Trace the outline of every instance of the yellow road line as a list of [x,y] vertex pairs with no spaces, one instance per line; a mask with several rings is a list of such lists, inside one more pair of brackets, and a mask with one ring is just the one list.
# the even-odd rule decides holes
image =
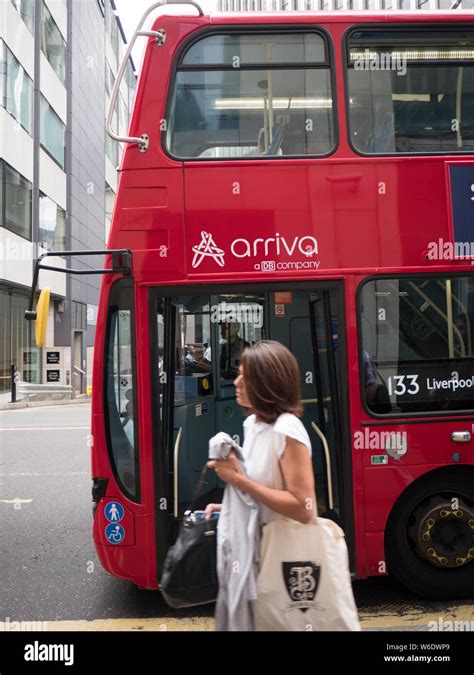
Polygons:
[[[109,619],[57,621],[44,621],[44,629],[48,631],[156,631],[160,632],[173,631],[212,631],[214,627],[214,621],[212,617],[201,617],[197,616],[181,618],[168,617],[158,618]],[[440,622],[469,622],[468,629],[474,630],[474,605],[461,605],[452,607],[444,611],[428,613],[413,609],[401,615],[397,613],[380,613],[375,615],[369,610],[361,610],[359,614],[363,629],[402,629],[419,628],[433,622],[438,626]]]
[[369,610],[363,610],[359,611],[362,628],[380,628],[397,627],[402,628],[419,627],[434,622],[438,625],[439,621],[467,621],[472,622],[471,629],[474,627],[474,605],[470,605],[464,605],[454,606],[444,611],[427,613],[420,610],[412,609],[402,614],[389,612],[385,613],[381,612],[376,614]]
[[211,617],[200,617],[172,618],[164,617],[166,618],[126,619],[99,619],[88,621],[84,620],[72,621],[47,621],[45,627],[46,631],[160,631],[164,632],[169,631],[210,631],[214,629],[214,619]]

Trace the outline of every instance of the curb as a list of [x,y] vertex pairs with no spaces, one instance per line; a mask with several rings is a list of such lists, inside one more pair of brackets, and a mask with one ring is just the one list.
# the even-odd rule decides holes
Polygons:
[[46,407],[68,405],[91,403],[91,398],[84,396],[69,400],[33,401],[29,402],[24,401],[20,401],[13,403],[8,403],[0,404],[0,411],[23,409],[27,408]]

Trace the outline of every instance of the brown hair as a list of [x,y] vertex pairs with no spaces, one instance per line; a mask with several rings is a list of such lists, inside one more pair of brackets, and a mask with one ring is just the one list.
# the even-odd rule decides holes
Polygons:
[[240,361],[244,373],[246,393],[252,409],[258,419],[271,424],[283,413],[291,413],[301,417],[302,411],[300,384],[300,371],[295,357],[283,344],[272,340],[262,340],[243,350]]

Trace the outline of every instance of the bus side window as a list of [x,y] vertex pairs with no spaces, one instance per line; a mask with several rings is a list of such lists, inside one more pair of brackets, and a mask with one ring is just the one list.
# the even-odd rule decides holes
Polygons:
[[[112,468],[123,492],[135,500],[138,496],[138,426],[136,422],[137,406],[135,384],[135,366],[132,307],[120,307],[127,304],[126,299],[133,299],[125,287],[119,295],[119,306],[111,306],[109,310],[106,368],[106,385],[105,389],[106,403],[105,409],[107,437]],[[111,296],[111,303],[117,289],[113,288]]]

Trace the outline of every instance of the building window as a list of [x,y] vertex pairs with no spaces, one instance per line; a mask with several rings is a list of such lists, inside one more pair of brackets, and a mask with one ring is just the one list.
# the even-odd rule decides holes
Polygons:
[[121,93],[117,96],[116,105],[116,110],[118,117],[118,135],[125,136],[127,135],[128,127],[128,112],[127,107]]
[[51,199],[44,194],[40,192],[39,205],[39,245],[43,248],[49,251],[65,251],[65,238],[66,234],[65,219],[65,211],[60,207]]
[[106,11],[106,21],[107,33],[110,39],[113,54],[116,60],[116,68],[118,67],[119,49],[119,43],[118,26],[116,17],[109,2],[107,2]]
[[62,122],[59,117],[43,96],[41,96],[40,117],[40,139],[41,145],[57,162],[64,169],[65,157],[65,126]]
[[[109,134],[105,134],[106,142],[106,155],[114,167],[115,169],[118,165],[118,143],[109,136]],[[117,116],[115,113],[113,117],[112,128],[116,129]]]
[[5,80],[4,97],[2,103],[7,110],[21,125],[29,134],[32,130],[32,96],[33,86],[32,81],[26,73],[24,69],[5,44],[0,42],[0,73],[4,74]]
[[[334,140],[333,104],[330,72],[326,41],[320,33],[293,33],[280,34],[220,34],[205,38],[190,47],[178,68],[167,130],[163,135],[173,155],[183,158],[230,158],[315,155],[325,155],[332,151]],[[236,57],[240,67],[234,67]]]
[[110,221],[112,220],[113,211],[115,200],[115,194],[110,185],[106,181],[105,186],[105,215],[107,220]]
[[128,103],[127,107],[130,114],[131,113],[135,96],[137,83],[137,79],[130,60],[129,60],[127,64],[125,73],[126,77],[126,81],[128,90]]
[[28,382],[37,383],[41,382],[41,357],[40,349],[32,346],[32,329],[33,322],[25,321],[24,312],[28,307],[28,297],[0,288],[0,392],[11,390],[11,364],[16,365],[21,380]]
[[32,34],[34,31],[34,0],[12,0],[13,5],[14,5],[21,17],[24,22]]
[[105,73],[105,82],[106,92],[109,97],[111,96],[115,82],[115,78],[114,76],[111,68],[107,61],[106,60]]
[[31,240],[32,206],[32,184],[19,173],[4,161],[0,161],[1,188],[0,192],[1,220],[0,225],[14,233],[26,239]]
[[66,61],[66,44],[52,16],[44,2],[42,8],[42,31],[41,48],[48,61],[62,82],[65,83]]

